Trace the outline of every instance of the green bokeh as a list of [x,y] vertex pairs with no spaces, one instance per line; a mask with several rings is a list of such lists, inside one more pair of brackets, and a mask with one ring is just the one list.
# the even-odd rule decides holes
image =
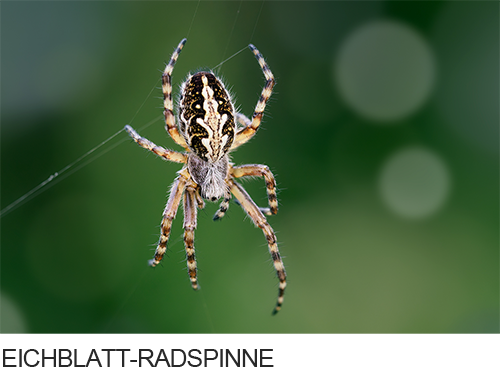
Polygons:
[[[218,69],[245,114],[251,115],[265,80],[255,59],[246,47],[251,42],[260,49],[278,80],[260,130],[253,140],[232,154],[233,163],[266,163],[277,177],[280,213],[268,220],[276,231],[289,279],[283,309],[275,318],[271,315],[277,292],[277,281],[262,233],[233,202],[224,220],[216,223],[211,220],[218,206],[210,203],[199,214],[195,241],[201,290],[192,292],[187,275],[182,237],[182,210],[174,222],[168,253],[162,265],[153,270],[146,265],[153,254],[167,193],[180,165],[164,162],[138,147],[122,133],[82,162],[98,157],[86,166],[77,165],[46,186],[42,192],[2,218],[1,239],[1,332],[66,333],[210,333],[414,333],[499,332],[498,73],[498,4],[494,2],[190,2],[3,2],[1,10],[2,125],[1,144],[1,209],[130,123],[137,130],[162,115],[160,73],[176,45],[184,36],[189,38],[172,76],[176,88],[190,70],[215,66],[242,49]],[[338,57],[349,37],[364,25],[390,20],[418,33],[436,63],[432,90],[417,110],[399,119],[383,122],[362,116],[346,102],[336,80]],[[411,146],[430,151],[446,166],[450,191],[436,211],[420,218],[405,217],[391,210],[380,195],[379,180],[385,164],[395,153]],[[140,133],[161,146],[180,150],[165,132],[161,118]],[[259,205],[266,205],[265,183],[259,179],[242,182]],[[376,62],[365,61],[363,70]]]

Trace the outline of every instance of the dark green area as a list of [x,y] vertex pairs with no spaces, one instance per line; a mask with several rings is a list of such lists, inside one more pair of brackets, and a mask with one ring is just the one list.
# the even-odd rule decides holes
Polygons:
[[[264,237],[233,201],[222,221],[211,221],[219,205],[210,203],[199,214],[195,239],[201,291],[192,291],[186,271],[181,208],[174,223],[166,257],[158,268],[150,269],[146,263],[153,255],[166,195],[181,165],[165,162],[137,146],[124,132],[83,161],[94,161],[82,167],[78,164],[42,189],[40,193],[1,219],[1,332],[66,333],[461,333],[499,332],[499,306],[498,3],[492,2],[203,2],[190,2],[2,2],[1,25],[2,112],[1,118],[1,209],[129,124],[150,140],[167,148],[179,150],[163,128],[160,74],[181,38],[189,38],[173,71],[174,96],[188,72],[213,67],[242,50],[216,69],[236,99],[239,110],[251,117],[266,79],[247,44],[254,43],[269,64],[278,82],[256,137],[233,153],[232,162],[267,164],[278,181],[279,214],[268,219],[275,230],[288,275],[288,287],[281,313],[271,316],[279,288]],[[338,57],[351,36],[365,24],[393,20],[421,36],[432,55],[436,68],[433,88],[416,110],[396,120],[382,121],[363,116],[345,100],[337,81]],[[410,146],[428,150],[442,161],[450,180],[446,197],[431,215],[414,218],[402,216],[386,205],[380,193],[380,177],[387,160]],[[267,205],[264,180],[243,180],[243,185],[260,206]],[[364,69],[377,61],[363,61]]]

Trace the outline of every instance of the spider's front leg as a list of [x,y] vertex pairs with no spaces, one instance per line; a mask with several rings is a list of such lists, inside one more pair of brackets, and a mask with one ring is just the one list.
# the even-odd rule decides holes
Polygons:
[[140,136],[131,126],[127,125],[126,124],[125,129],[134,140],[142,147],[151,151],[152,152],[165,159],[171,161],[184,164],[187,163],[187,156],[180,152],[168,150],[160,146],[158,146],[149,140]]
[[237,132],[235,139],[230,149],[234,149],[248,141],[255,133],[259,127],[263,116],[267,101],[268,101],[272,93],[273,88],[275,84],[275,79],[268,65],[259,51],[251,43],[249,47],[254,54],[263,72],[266,79],[266,83],[263,89],[259,100],[256,106],[251,120],[242,114],[236,114],[236,118],[238,123],[245,125],[245,127]]
[[185,141],[178,130],[173,112],[172,87],[172,80],[171,76],[176,62],[183,47],[187,40],[184,38],[179,44],[172,55],[170,61],[166,66],[162,78],[162,89],[164,97],[164,106],[165,128],[174,141],[181,146],[187,149],[188,147]]
[[195,257],[194,242],[194,233],[197,223],[197,209],[195,188],[191,187],[187,187],[184,193],[184,231],[185,229],[184,238],[185,247],[187,258],[187,266],[190,279],[193,289],[198,289],[197,274],[197,266]]

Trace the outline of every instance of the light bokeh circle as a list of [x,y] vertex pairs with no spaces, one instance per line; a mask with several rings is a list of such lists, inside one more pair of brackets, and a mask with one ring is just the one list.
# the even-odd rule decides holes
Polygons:
[[420,108],[430,96],[434,84],[435,72],[434,56],[428,44],[416,31],[406,24],[389,20],[381,20],[362,25],[345,39],[336,57],[334,76],[339,91],[345,102],[354,110],[367,119],[377,122],[394,122],[410,115]]
[[389,209],[401,217],[417,219],[427,217],[437,212],[445,202],[450,193],[450,174],[446,165],[438,155],[426,149],[419,147],[410,147],[397,152],[388,159],[383,166],[379,178],[379,189],[382,199]]
[[27,333],[27,328],[25,322],[25,317],[22,312],[14,301],[13,301],[3,293],[0,293],[0,316],[1,320],[0,325],[0,333]]

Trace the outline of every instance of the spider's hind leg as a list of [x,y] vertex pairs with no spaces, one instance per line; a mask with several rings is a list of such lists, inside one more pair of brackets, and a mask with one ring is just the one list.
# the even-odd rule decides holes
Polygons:
[[286,275],[285,268],[278,249],[277,239],[273,230],[259,209],[242,186],[230,179],[230,185],[231,191],[247,214],[251,218],[255,225],[261,228],[268,242],[268,246],[279,281],[279,289],[277,302],[273,314],[276,314],[281,308],[283,302],[286,285]]
[[186,179],[180,175],[174,182],[167,204],[163,213],[163,216],[161,224],[161,234],[154,257],[149,263],[153,268],[160,263],[164,256],[168,240],[170,235],[172,222],[175,217],[186,183]]
[[[258,207],[258,208],[263,215],[269,216],[273,215],[269,207]],[[234,199],[234,201],[237,205],[241,206],[241,203],[236,199]]]
[[195,189],[188,187],[184,193],[184,231],[185,229],[184,238],[185,247],[187,258],[187,266],[190,279],[192,286],[195,290],[199,288],[197,278],[197,265],[195,257],[194,242],[194,233],[197,223],[197,207]]

